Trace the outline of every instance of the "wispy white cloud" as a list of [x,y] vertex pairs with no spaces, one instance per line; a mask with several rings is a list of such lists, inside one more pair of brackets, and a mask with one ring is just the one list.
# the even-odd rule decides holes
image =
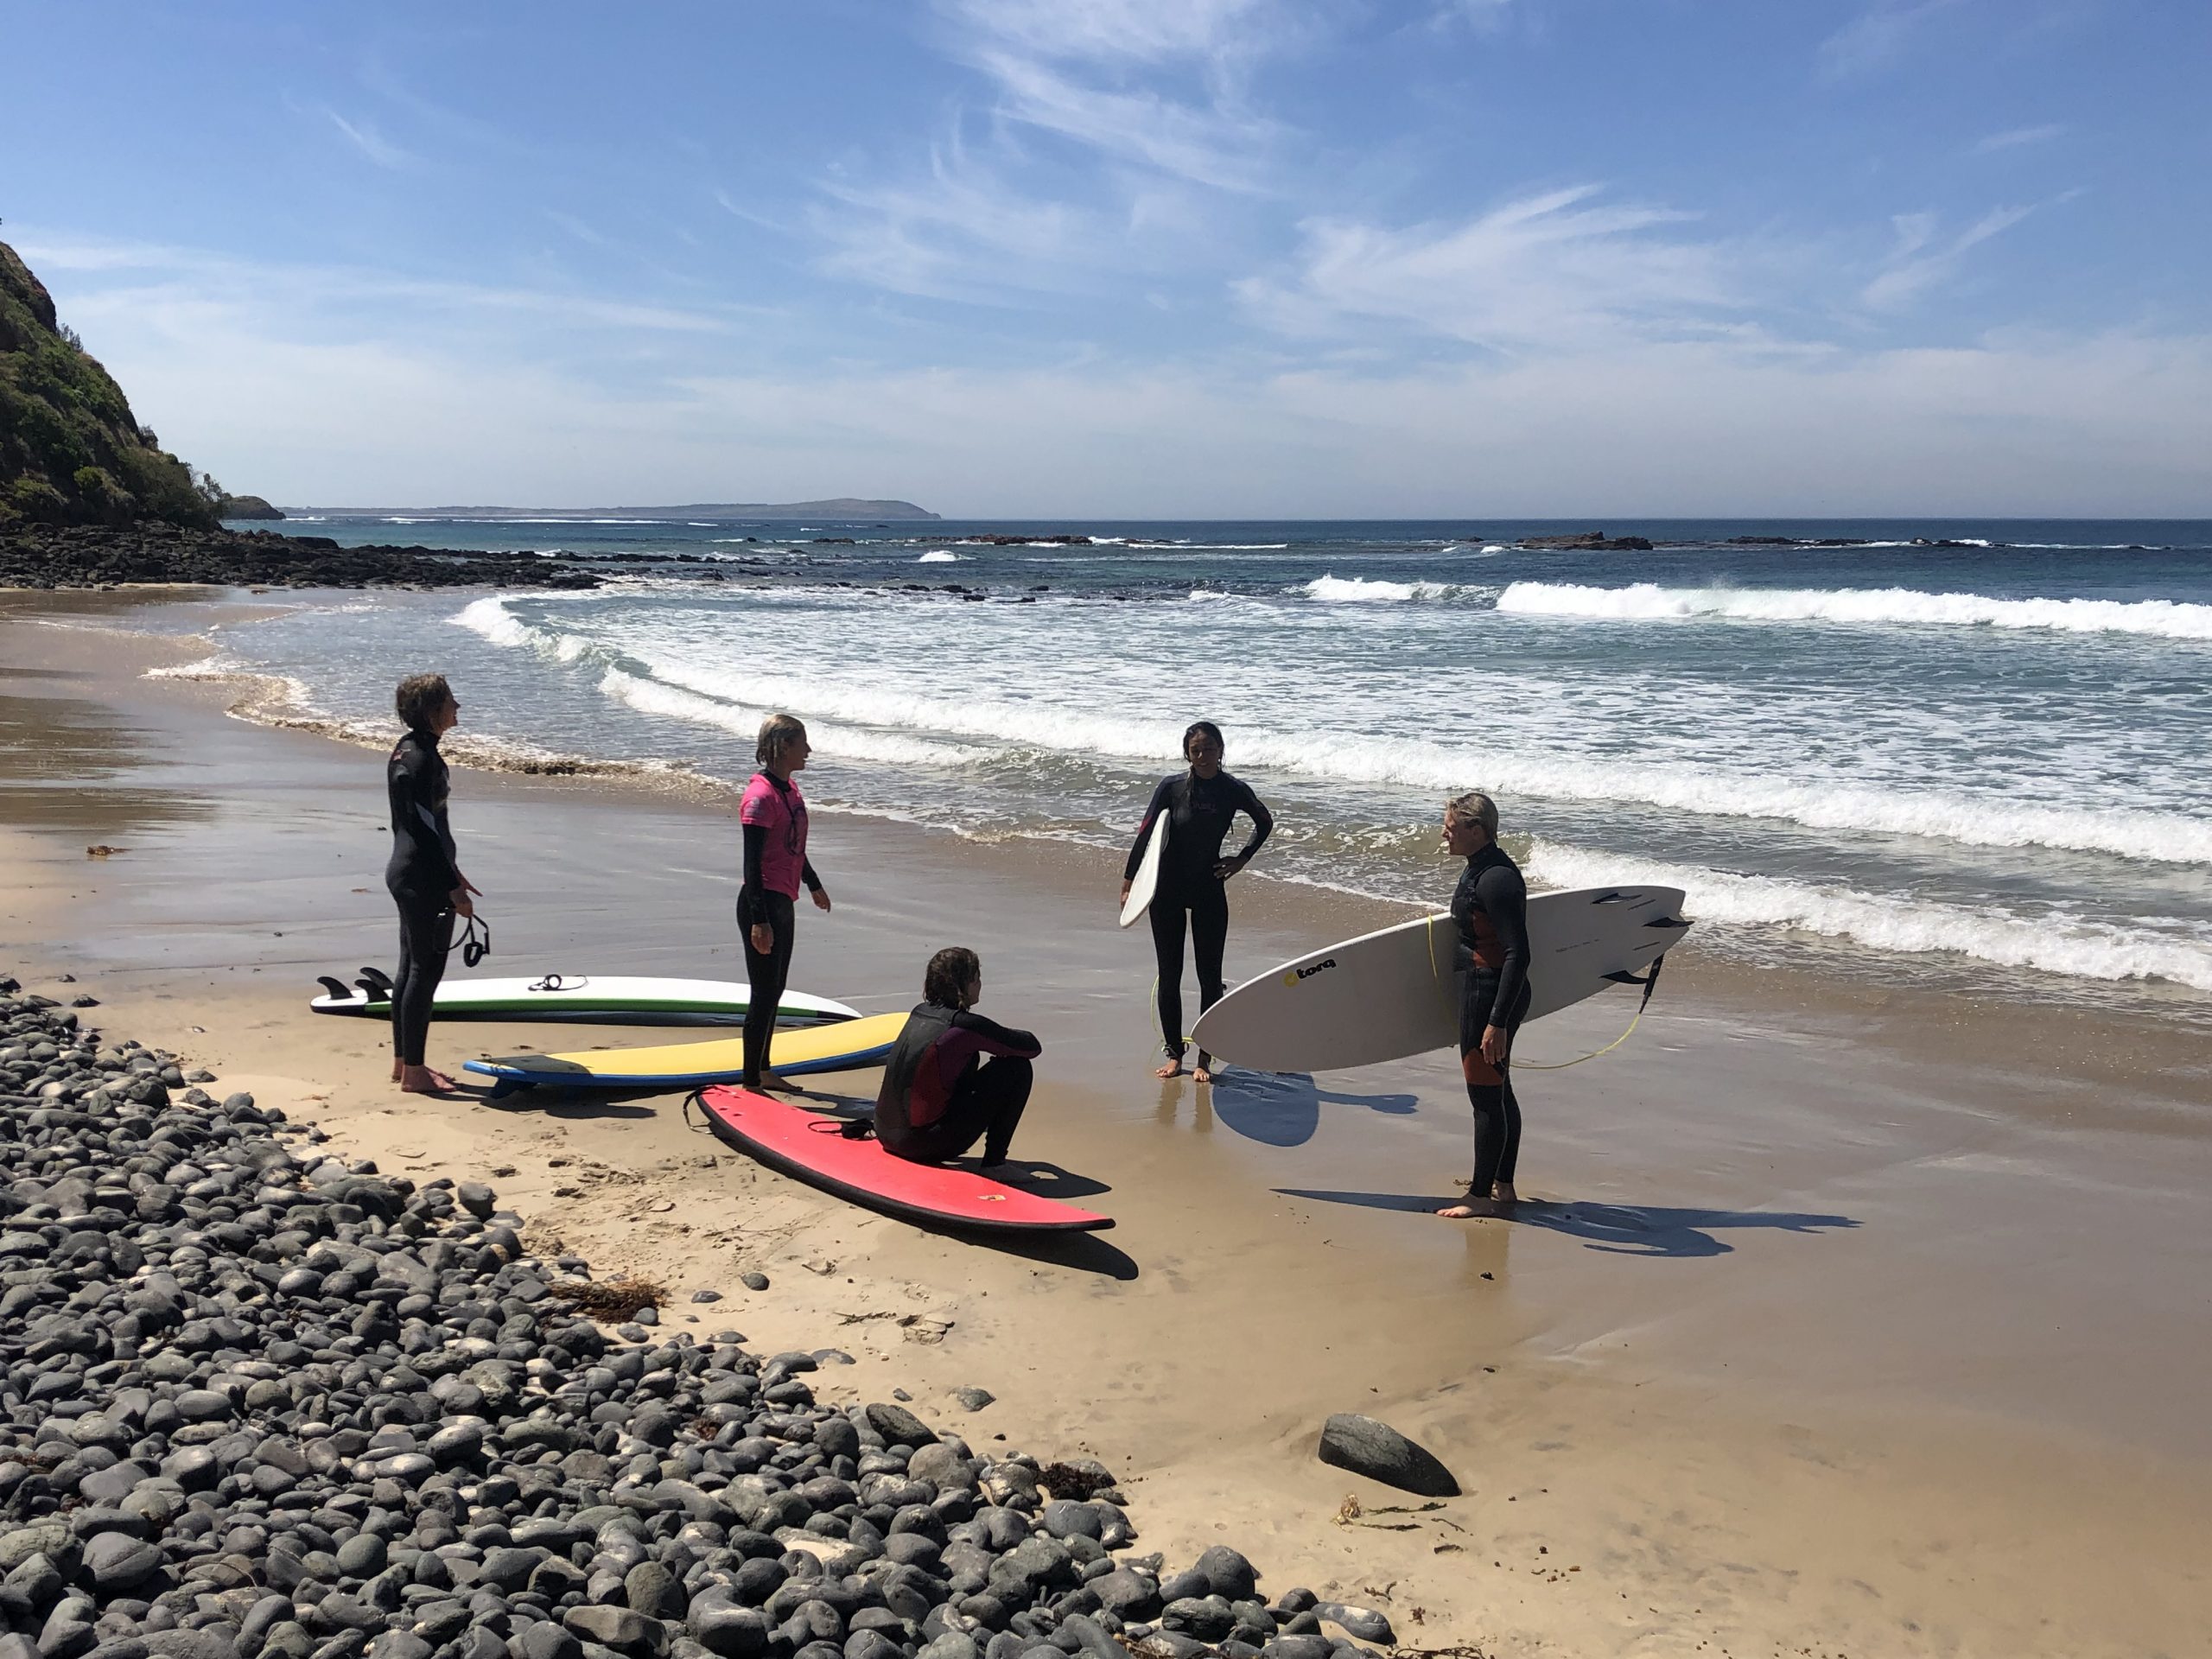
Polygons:
[[573,238],[589,245],[604,248],[611,245],[609,238],[588,222],[572,213],[548,207],[543,210],[549,219]]
[[1826,79],[1846,79],[1885,68],[1904,56],[1914,36],[1929,22],[1958,3],[1960,0],[1875,0],[1855,17],[1821,41],[1817,51],[1818,70]]
[[[1285,0],[946,0],[941,9],[953,27],[952,50],[988,76],[998,92],[997,113],[1006,119],[1052,132],[1109,156],[1215,188],[1245,191],[1262,188],[1270,152],[1284,129],[1249,105],[1243,89],[1252,63],[1305,34],[1303,16]],[[1141,72],[1163,84],[1141,83]]]
[[1237,284],[1237,294],[1262,322],[1290,334],[1328,333],[1359,318],[1413,324],[1422,332],[1500,351],[1586,350],[1610,342],[1709,334],[1743,325],[1749,303],[1739,270],[1743,255],[1717,241],[1692,239],[1676,232],[1696,216],[1662,207],[1601,202],[1597,186],[1580,186],[1514,200],[1463,224],[1391,230],[1344,219],[1308,220],[1297,270],[1290,278],[1254,278]]
[[2046,124],[2017,128],[1992,133],[1983,137],[1972,146],[1971,154],[1985,155],[2048,143],[2064,134],[2069,129],[2063,124]]
[[[32,234],[17,244],[24,257],[43,271],[97,274],[106,279],[78,296],[85,315],[116,315],[142,299],[191,296],[194,303],[283,318],[328,332],[332,318],[356,308],[389,307],[428,327],[444,316],[473,329],[496,317],[651,334],[715,334],[731,332],[739,307],[716,311],[665,307],[554,289],[458,283],[369,269],[252,260],[167,245]],[[125,272],[136,276],[132,283],[111,280]]]
[[378,166],[395,170],[403,170],[416,164],[417,157],[385,137],[368,120],[352,121],[336,111],[326,108],[323,112],[333,124],[368,159]]
[[2031,206],[1993,209],[1953,238],[1941,239],[1938,216],[1926,213],[1900,215],[1892,219],[1897,240],[1882,270],[1860,290],[1861,303],[1876,311],[1895,311],[1906,308],[1954,276],[1966,253],[2011,228],[2037,210]]
[[941,9],[965,28],[997,41],[1009,49],[1053,60],[1160,62],[1188,58],[1220,60],[1238,56],[1252,48],[1255,28],[1285,11],[1279,0],[946,0]]
[[984,51],[976,60],[997,82],[1001,98],[999,111],[1008,118],[1061,135],[1103,154],[1216,188],[1248,192],[1265,188],[1268,149],[1282,130],[1279,123],[1222,99],[1199,107],[1148,88],[1116,89],[1087,83],[1033,60],[1008,52]]
[[822,263],[829,273],[896,292],[929,297],[970,300],[1002,295],[1008,289],[1052,289],[1085,283],[1109,260],[1079,260],[1081,250],[1106,247],[1105,226],[1091,215],[1070,205],[1026,196],[960,143],[957,131],[950,142],[931,151],[926,174],[896,182],[855,184],[834,180],[822,187],[831,201],[813,213],[814,226],[830,248]]
[[790,226],[780,221],[747,208],[734,200],[727,190],[717,188],[711,193],[715,204],[727,213],[740,220],[780,235],[788,235],[792,233]]
[[[1158,269],[1157,246],[1189,240],[1204,223],[1190,199],[1219,190],[1249,195],[1266,191],[1281,124],[1250,108],[1242,91],[1245,66],[1295,20],[1285,0],[941,0],[951,54],[984,75],[991,93],[984,121],[954,109],[945,135],[929,148],[927,169],[859,179],[839,170],[824,180],[807,226],[826,245],[821,267],[830,275],[906,294],[977,302],[1045,292],[1096,292],[1109,274]],[[1065,140],[1083,152],[1071,166],[1038,135]]]

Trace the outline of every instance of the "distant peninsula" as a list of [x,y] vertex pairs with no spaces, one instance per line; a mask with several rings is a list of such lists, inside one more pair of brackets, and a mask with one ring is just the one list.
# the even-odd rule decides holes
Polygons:
[[576,508],[486,505],[446,505],[429,507],[294,507],[288,510],[292,516],[371,517],[400,516],[420,518],[490,519],[536,518],[586,521],[608,518],[687,519],[714,523],[828,519],[848,523],[866,520],[938,521],[941,515],[905,500],[839,498],[791,503],[698,503],[667,505]]

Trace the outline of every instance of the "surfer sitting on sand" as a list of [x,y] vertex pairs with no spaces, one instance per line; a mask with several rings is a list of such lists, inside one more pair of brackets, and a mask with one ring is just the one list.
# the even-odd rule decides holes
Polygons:
[[474,887],[459,870],[448,814],[450,773],[438,749],[440,738],[459,722],[459,706],[443,675],[421,673],[404,680],[397,688],[394,707],[406,730],[387,758],[387,790],[392,844],[385,880],[399,912],[401,951],[391,995],[394,1058],[391,1076],[406,1093],[431,1094],[454,1090],[454,1080],[424,1065],[428,1031],[435,993],[450,950],[455,916],[472,917]]
[[1005,1163],[1034,1079],[1031,1063],[1042,1051],[1033,1033],[1004,1027],[972,1011],[982,993],[982,969],[976,952],[960,946],[938,950],[925,969],[924,1001],[912,1010],[885,1065],[874,1118],[875,1135],[886,1149],[904,1160],[940,1165],[960,1156],[981,1137],[984,1168]]
[[[1209,720],[1190,725],[1182,744],[1189,771],[1163,779],[1153,793],[1126,863],[1120,898],[1125,906],[1156,821],[1167,815],[1158,832],[1167,835],[1148,912],[1158,968],[1156,991],[1165,1059],[1154,1075],[1167,1079],[1180,1075],[1185,1047],[1180,995],[1186,917],[1198,976],[1201,1014],[1219,1000],[1224,989],[1223,967],[1229,915],[1224,882],[1247,865],[1272,832],[1272,816],[1249,785],[1223,770],[1225,744],[1219,727]],[[1239,810],[1250,817],[1255,828],[1246,844],[1230,858],[1222,856],[1223,842]],[[1199,1052],[1193,1077],[1200,1084],[1211,1082],[1210,1056]]]
[[817,908],[831,911],[831,900],[807,857],[808,821],[805,802],[792,777],[807,764],[811,750],[803,722],[789,714],[771,714],[760,727],[756,742],[757,770],[741,799],[740,816],[743,844],[743,879],[736,906],[749,982],[749,1000],[742,1040],[744,1086],[754,1090],[789,1086],[768,1069],[770,1046],[788,975],[794,944],[795,902],[803,882]]
[[1514,1179],[1522,1121],[1509,1075],[1511,1044],[1529,1003],[1526,884],[1516,864],[1497,844],[1498,809],[1488,795],[1471,791],[1448,803],[1442,823],[1445,850],[1467,860],[1450,905],[1461,949],[1467,954],[1461,1002],[1459,1045],[1466,1089],[1473,1116],[1475,1163],[1465,1200],[1436,1212],[1447,1219],[1496,1215],[1516,1200]]

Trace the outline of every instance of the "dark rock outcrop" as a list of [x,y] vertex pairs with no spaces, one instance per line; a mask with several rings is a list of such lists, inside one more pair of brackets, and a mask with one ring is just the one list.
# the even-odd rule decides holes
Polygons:
[[256,495],[236,495],[226,494],[218,504],[218,515],[223,521],[282,521],[286,515],[265,499]]
[[1337,1414],[1328,1418],[1320,1433],[1318,1453],[1322,1462],[1357,1473],[1397,1489],[1421,1496],[1444,1497],[1459,1496],[1461,1488],[1449,1470],[1428,1451],[1385,1423],[1358,1414]]
[[1609,537],[1598,530],[1581,533],[1522,537],[1517,544],[1525,549],[1551,550],[1649,551],[1654,546],[1649,539],[1639,536]]
[[28,526],[0,531],[0,588],[80,588],[134,583],[200,583],[256,587],[327,588],[500,586],[564,589],[595,588],[601,579],[593,571],[566,557],[541,557],[526,551],[487,552],[390,545],[343,546],[328,537],[143,524],[124,528]]

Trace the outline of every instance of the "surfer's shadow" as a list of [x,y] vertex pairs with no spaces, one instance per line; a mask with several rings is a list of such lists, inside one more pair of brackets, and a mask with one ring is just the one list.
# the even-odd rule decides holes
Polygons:
[[[1558,1232],[1583,1241],[1588,1249],[1630,1257],[1681,1260],[1708,1258],[1732,1253],[1736,1247],[1715,1234],[1754,1227],[1811,1236],[1859,1228],[1860,1222],[1847,1216],[1808,1212],[1749,1211],[1522,1199],[1496,1220]],[[1302,1189],[1276,1189],[1282,1196],[1418,1214],[1433,1214],[1453,1201],[1436,1195]],[[1481,1220],[1452,1224],[1486,1225]]]
[[1736,1247],[1714,1235],[1719,1231],[1757,1228],[1810,1236],[1858,1228],[1861,1224],[1851,1217],[1832,1214],[1524,1200],[1514,1205],[1509,1219],[1519,1224],[1539,1227],[1583,1240],[1588,1248],[1609,1254],[1680,1259],[1707,1257],[1732,1253]]
[[1249,1071],[1239,1068],[1216,1077],[1211,1085],[1211,1104],[1217,1121],[1243,1137],[1281,1148],[1304,1145],[1317,1132],[1323,1105],[1363,1108],[1380,1115],[1406,1116],[1417,1113],[1419,1098],[1412,1093],[1360,1093],[1323,1087],[1310,1074]]

